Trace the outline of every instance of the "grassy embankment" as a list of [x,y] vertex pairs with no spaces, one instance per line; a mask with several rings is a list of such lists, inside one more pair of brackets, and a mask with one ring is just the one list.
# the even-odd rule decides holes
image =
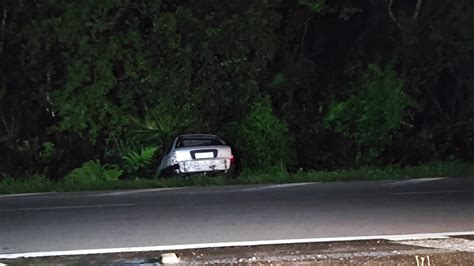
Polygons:
[[187,179],[179,177],[164,179],[157,179],[138,178],[131,180],[105,181],[90,183],[72,183],[64,181],[59,181],[55,182],[41,176],[36,176],[23,179],[4,179],[0,181],[0,193],[4,194],[15,193],[24,193],[58,191],[56,192],[75,191],[110,190],[123,189],[136,189],[193,186],[211,186],[257,184],[270,184],[302,182],[320,182],[343,181],[370,180],[405,179],[428,177],[455,176],[474,176],[474,163],[448,162],[438,162],[419,166],[403,167],[389,167],[381,168],[369,167],[357,169],[351,169],[335,171],[315,171],[292,173],[291,174],[278,172],[272,173],[245,173],[236,178],[231,179],[224,177],[208,177],[198,176]]

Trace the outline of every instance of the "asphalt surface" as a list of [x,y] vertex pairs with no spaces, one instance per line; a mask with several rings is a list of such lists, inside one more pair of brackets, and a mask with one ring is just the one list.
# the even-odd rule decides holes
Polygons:
[[332,237],[390,235],[402,234],[474,231],[474,178],[454,178],[369,182],[315,183],[299,184],[166,189],[72,193],[53,193],[26,195],[0,196],[0,254],[88,249],[114,248],[243,241]]

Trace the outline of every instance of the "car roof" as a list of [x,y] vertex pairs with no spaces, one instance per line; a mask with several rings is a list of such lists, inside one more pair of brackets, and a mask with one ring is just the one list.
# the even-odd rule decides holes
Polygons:
[[217,138],[217,136],[212,134],[182,134],[184,135],[179,135],[178,138]]

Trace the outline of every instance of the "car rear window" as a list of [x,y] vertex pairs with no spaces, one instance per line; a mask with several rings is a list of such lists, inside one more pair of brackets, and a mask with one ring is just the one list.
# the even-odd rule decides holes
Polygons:
[[176,145],[177,148],[191,147],[200,146],[216,146],[225,145],[222,141],[216,138],[185,138],[178,140],[178,141]]

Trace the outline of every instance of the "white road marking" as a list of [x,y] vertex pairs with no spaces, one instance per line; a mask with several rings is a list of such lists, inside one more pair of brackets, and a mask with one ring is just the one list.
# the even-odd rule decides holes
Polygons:
[[447,177],[438,177],[436,178],[422,178],[414,179],[399,181],[391,183],[384,185],[387,187],[393,187],[412,184],[417,184],[422,183],[435,181],[444,179]]
[[394,235],[360,236],[348,237],[335,237],[317,238],[295,239],[266,240],[256,241],[223,242],[213,243],[205,243],[189,244],[134,247],[95,249],[57,251],[35,252],[22,253],[0,254],[0,259],[12,259],[32,257],[62,256],[77,255],[104,254],[111,253],[134,252],[161,251],[181,250],[192,249],[231,247],[268,245],[289,244],[316,243],[328,242],[349,241],[378,240],[389,240],[397,237],[407,239],[418,239],[422,237],[429,239],[437,238],[441,236],[455,236],[474,235],[474,231],[467,231],[465,232],[455,232],[433,233]]
[[25,211],[29,211],[50,210],[56,210],[71,209],[92,208],[116,207],[123,207],[134,206],[137,204],[133,204],[129,203],[131,204],[113,204],[93,205],[86,205],[66,206],[59,206],[47,207],[27,208],[20,208],[4,209],[0,209],[0,212],[6,212]]
[[401,192],[391,193],[391,195],[415,195],[432,194],[444,194],[457,193],[470,192],[474,192],[474,190],[446,190],[444,191],[427,191],[409,192]]
[[418,240],[406,241],[396,242],[398,243],[406,245],[418,246],[422,247],[442,249],[446,250],[464,252],[474,252],[474,241],[465,239],[457,238],[450,238],[446,239],[432,239]]
[[39,192],[37,193],[28,193],[10,194],[6,194],[0,195],[0,198],[19,197],[25,197],[30,196],[41,195],[54,194],[58,192]]
[[87,197],[102,196],[116,196],[132,194],[144,193],[155,192],[163,191],[174,190],[183,189],[183,187],[175,187],[173,188],[165,188],[145,189],[140,189],[124,191],[120,191],[103,193],[91,195],[86,195]]
[[318,183],[316,182],[308,182],[306,183],[296,183],[282,184],[268,185],[255,187],[242,189],[236,191],[257,191],[275,189],[292,187],[303,186],[314,184]]
[[[75,198],[80,197],[95,197],[112,196],[116,196],[132,194],[153,192],[173,190],[183,189],[187,187],[174,187],[172,188],[164,188],[142,189],[127,190],[117,191],[105,191],[75,192],[64,192],[60,193],[56,192],[48,192],[32,193],[10,194],[0,195],[0,198],[23,197],[34,196],[42,196],[41,199],[58,198],[71,197]],[[86,194],[90,192],[92,194]]]

